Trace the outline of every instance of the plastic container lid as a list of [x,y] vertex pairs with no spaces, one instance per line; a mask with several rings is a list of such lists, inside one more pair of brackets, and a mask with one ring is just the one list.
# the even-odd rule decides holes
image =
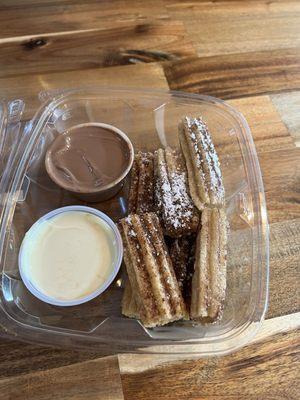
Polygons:
[[[182,93],[153,90],[99,87],[66,90],[42,94],[43,103],[30,122],[20,122],[24,106],[21,100],[2,105],[0,112],[0,145],[2,168],[0,185],[1,201],[0,249],[1,283],[0,323],[4,330],[3,334],[25,340],[79,348],[108,348],[113,352],[132,352],[196,354],[200,356],[214,356],[232,351],[248,343],[258,329],[264,317],[267,305],[268,277],[269,235],[263,185],[257,157],[250,130],[243,116],[229,105],[215,98]],[[189,320],[154,329],[145,329],[139,322],[122,316],[120,307],[124,283],[124,277],[121,271],[107,290],[90,302],[72,307],[58,307],[44,303],[30,294],[21,279],[18,268],[18,255],[25,232],[41,217],[56,208],[77,204],[86,205],[54,184],[47,175],[44,165],[45,152],[54,138],[73,126],[89,122],[99,122],[114,126],[126,133],[136,150],[151,150],[168,145],[178,147],[177,128],[179,120],[185,115],[202,116],[209,128],[219,155],[225,185],[227,218],[230,225],[228,248],[227,291],[223,320],[215,324],[194,326]],[[116,222],[127,213],[128,184],[113,199],[92,205]]]

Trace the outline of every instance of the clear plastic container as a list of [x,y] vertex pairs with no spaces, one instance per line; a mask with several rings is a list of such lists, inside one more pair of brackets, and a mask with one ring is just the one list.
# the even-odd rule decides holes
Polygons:
[[[241,114],[225,103],[215,98],[181,93],[153,90],[99,87],[67,90],[53,93],[43,93],[40,97],[44,102],[31,121],[21,121],[25,105],[19,100],[0,105],[1,213],[0,243],[1,283],[0,325],[3,334],[25,340],[64,346],[107,349],[111,352],[177,353],[204,356],[224,354],[247,344],[259,328],[266,310],[268,287],[268,227],[263,184],[255,149],[248,125]],[[72,307],[57,307],[40,301],[27,290],[20,277],[18,266],[18,254],[23,237],[32,224],[45,214],[56,208],[69,205],[89,205],[77,199],[54,184],[46,174],[44,163],[45,152],[54,138],[73,126],[88,122],[99,122],[113,125],[127,134],[136,150],[151,150],[165,145],[178,146],[177,127],[179,121],[184,115],[202,116],[209,126],[221,162],[226,194],[226,207],[230,228],[228,248],[227,294],[223,319],[217,324],[195,326],[189,321],[175,323],[169,326],[151,329],[144,328],[138,321],[125,318],[121,314],[120,304],[123,291],[123,276],[121,271],[109,289],[90,302]],[[106,213],[115,221],[127,213],[128,182],[113,199],[100,203],[93,203],[92,206]]]

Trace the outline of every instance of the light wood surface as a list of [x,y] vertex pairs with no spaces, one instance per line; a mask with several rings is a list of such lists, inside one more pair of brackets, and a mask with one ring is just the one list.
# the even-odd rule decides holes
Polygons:
[[173,399],[201,399],[205,398],[214,399],[282,399],[286,398],[296,400],[299,393],[298,390],[300,381],[297,372],[299,368],[299,334],[293,331],[286,334],[280,334],[246,347],[238,352],[221,358],[212,358],[204,360],[195,360],[178,363],[172,363],[134,374],[126,373],[122,374],[122,380],[124,396],[132,400],[151,398],[152,394],[155,393],[155,399],[170,399],[170,393]]
[[[178,360],[196,360],[200,359],[195,355],[166,355],[144,355],[132,354],[130,355],[122,354],[118,356],[119,362],[119,366],[121,374],[130,374],[143,372],[155,369],[157,367],[174,363],[177,364]],[[300,326],[300,312],[284,316],[265,320],[257,334],[248,345],[267,340],[271,337],[280,334],[284,334],[291,331],[296,331]],[[251,353],[251,349],[249,353]]]
[[300,115],[299,111],[300,107],[300,92],[294,92],[275,94],[271,96],[272,101],[276,108],[282,120],[287,127],[290,134],[293,138],[297,147],[300,147]]
[[285,49],[291,47],[295,48],[300,46],[299,28],[300,20],[300,2],[286,0],[284,1],[206,1],[173,1],[167,2],[167,10],[172,17],[183,21],[187,31],[194,44],[199,56],[207,56],[221,54],[234,54],[252,51]]
[[117,356],[94,360],[86,361],[80,364],[76,363],[67,367],[55,368],[47,371],[31,373],[17,378],[7,378],[1,380],[1,385],[0,400],[4,399],[25,400],[23,399],[38,400],[56,399],[65,400],[97,400],[101,399],[110,400],[124,400],[123,394]]
[[18,76],[0,79],[0,85],[2,96],[8,100],[16,98],[22,98],[26,103],[24,119],[32,118],[36,110],[41,104],[39,97],[40,92],[52,91],[64,87],[69,88],[86,85],[92,87],[96,85],[111,86],[125,86],[136,87],[163,88],[167,89],[168,87],[163,70],[160,65],[153,63],[151,64],[141,64],[128,66],[105,68],[95,68],[82,71],[71,71],[42,74],[27,75],[25,80],[23,76]]
[[259,155],[262,153],[277,150],[285,150],[294,149],[294,145],[293,140],[289,132],[275,108],[269,96],[253,96],[255,97],[238,98],[240,99],[229,100],[228,103],[240,111],[246,118],[250,128],[255,144],[256,149]]
[[264,180],[270,227],[270,294],[267,318],[254,342],[236,353],[220,358],[187,360],[175,355],[166,357],[125,354],[102,358],[103,353],[51,348],[7,340],[0,341],[0,399],[126,399],[271,399],[297,399],[299,395],[299,323],[300,298],[299,291],[300,229],[300,150],[295,147],[300,138],[300,5],[299,1],[281,0],[218,1],[130,0],[103,1],[91,0],[13,0],[0,2],[0,84],[1,96],[7,99],[24,98],[27,105],[24,119],[28,119],[39,105],[38,95],[40,91],[82,85],[110,85],[140,87],[168,88],[218,96],[225,99],[245,115],[253,135]]

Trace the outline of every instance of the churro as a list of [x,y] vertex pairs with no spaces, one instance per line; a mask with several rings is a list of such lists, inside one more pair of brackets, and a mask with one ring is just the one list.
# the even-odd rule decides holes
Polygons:
[[139,311],[139,307],[135,296],[132,290],[132,288],[129,280],[127,279],[124,290],[122,301],[122,314],[128,317],[133,318],[139,319],[140,316]]
[[155,185],[154,196],[160,218],[161,218],[165,234],[172,237],[176,237],[188,234],[197,230],[199,219],[199,214],[188,192],[187,174],[184,162],[180,153],[170,148],[159,149],[155,152],[154,157]]
[[190,194],[197,208],[201,211],[205,206],[214,207],[222,207],[225,202],[225,196],[219,160],[209,132],[206,124],[199,118],[193,118],[185,117],[179,125],[179,138],[181,147],[185,160],[188,173],[188,179]]
[[196,240],[196,235],[192,234],[194,235],[184,236],[174,240],[170,247],[170,255],[178,283],[179,287],[181,291],[187,307],[188,309],[191,299],[191,286],[192,278],[194,271],[195,254]]
[[190,315],[191,319],[198,320],[202,322],[213,322],[221,318],[224,305],[226,286],[226,251],[227,229],[226,215],[224,209],[204,209],[202,213],[201,222],[201,229],[198,234],[196,245],[196,256],[192,281],[192,289]]
[[154,207],[154,177],[153,154],[150,152],[138,152],[135,157],[131,173],[128,210],[128,214],[135,213],[140,214],[153,211]]
[[145,327],[153,327],[163,325],[187,317],[186,307],[182,297],[168,251],[164,241],[162,230],[157,216],[153,213],[147,213],[143,215],[132,214],[120,221],[120,230],[123,238],[124,250],[124,259],[131,287],[138,305],[140,318]]

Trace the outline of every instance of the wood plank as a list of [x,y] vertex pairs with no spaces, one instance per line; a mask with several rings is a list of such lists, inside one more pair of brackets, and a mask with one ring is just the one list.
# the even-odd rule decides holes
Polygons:
[[0,400],[6,400],[10,399],[17,400],[29,399],[32,400],[46,400],[50,399],[71,400],[124,400],[119,370],[118,361],[116,357],[109,357],[95,361],[88,361],[61,368],[55,368],[47,371],[31,373],[20,377],[3,379],[0,382]]
[[85,29],[111,27],[115,24],[126,21],[134,21],[142,23],[150,17],[162,20],[168,19],[168,14],[161,0],[151,0],[151,4],[140,0],[114,0],[113,4],[110,0],[87,0],[83,2],[78,0],[48,0],[26,1],[10,1],[5,4],[0,3],[0,38],[5,38],[28,35],[37,35],[55,32],[60,32],[80,30]]
[[[292,220],[284,220],[280,222],[270,224],[269,278],[269,291],[268,308],[266,318],[272,318],[282,316],[300,311],[299,280],[300,240],[300,218]],[[234,271],[238,268],[238,275],[241,283],[247,281],[247,272],[249,269],[249,257],[245,256],[249,250],[249,240],[244,230],[236,231],[232,230],[232,236],[233,240],[229,242],[229,252],[228,281],[229,285],[235,277]],[[239,298],[236,296],[234,304],[239,304]],[[229,289],[227,293],[228,298],[230,298],[232,291]],[[269,213],[269,219],[272,219],[272,209]],[[298,205],[298,212],[300,207]]]
[[[92,351],[73,350],[58,348],[52,348],[48,346],[42,346],[35,344],[26,343],[14,340],[7,340],[1,339],[0,344],[0,385],[2,379],[25,374],[32,373],[36,371],[42,371],[53,368],[60,367],[97,358],[105,355],[104,353]],[[106,355],[109,354],[107,351]]]
[[271,99],[277,110],[282,120],[288,128],[289,132],[293,138],[297,147],[300,147],[300,95],[299,90],[294,92],[284,93],[273,95],[272,94]]
[[212,1],[202,2],[192,1],[188,2],[172,1],[171,4],[166,3],[167,10],[171,17],[184,21],[187,32],[193,41],[197,50],[199,56],[206,56],[222,54],[250,52],[251,51],[271,50],[289,48],[295,48],[300,46],[299,26],[300,24],[300,3],[297,1],[286,0],[281,2],[265,1],[237,1],[233,2],[229,1],[224,1],[218,2]]
[[300,149],[295,147],[294,149],[273,151],[260,153],[258,155],[259,160],[262,173],[265,190],[269,222],[271,223],[285,221],[290,221],[294,219],[300,218],[300,199],[299,184],[300,172],[299,167],[300,153]]
[[179,90],[210,95],[226,99],[260,94],[273,93],[285,90],[294,90],[300,88],[300,48],[281,49],[280,50],[249,52],[208,57],[194,57],[166,63],[164,65],[165,73],[171,89]]
[[[155,368],[164,366],[165,364],[178,363],[179,361],[198,360],[200,358],[196,355],[178,354],[119,354],[118,357],[121,375],[126,374],[139,373],[155,369]],[[282,333],[286,333],[298,329],[300,326],[300,312],[291,314],[275,318],[273,318],[263,321],[261,328],[256,335],[251,341],[249,345],[262,341],[264,341],[275,335]]]
[[22,98],[26,103],[26,111],[23,119],[31,118],[40,105],[38,95],[40,91],[50,91],[58,89],[77,87],[82,85],[89,86],[103,85],[112,86],[146,87],[151,88],[168,88],[168,86],[161,66],[155,63],[150,64],[140,64],[120,67],[87,69],[83,71],[72,71],[59,73],[47,74],[27,75],[25,80],[24,77],[16,77],[0,79],[0,86],[1,96],[8,100]]
[[242,114],[243,114],[246,119],[251,130],[251,133],[254,140],[256,149],[258,153],[266,151],[276,150],[293,149],[294,145],[290,134],[275,108],[269,96],[257,96],[252,97],[230,100],[227,102]]
[[256,344],[252,344],[233,354],[219,358],[213,358],[175,363],[136,373],[129,373],[123,372],[121,376],[125,399],[140,400],[154,398],[158,400],[170,399],[170,393],[172,393],[172,399],[202,399],[207,398],[217,400],[221,399],[232,400],[241,398],[246,399],[298,399],[299,377],[299,352],[300,338],[299,331],[294,331],[287,334],[279,334]]
[[[274,223],[270,225],[270,269],[269,292],[269,301],[268,305],[267,318],[272,318],[300,311],[299,280],[300,241],[300,218],[292,221],[286,221],[278,223]],[[298,205],[298,210],[300,213],[300,208]]]
[[29,74],[92,68],[109,66],[178,59],[195,53],[193,48],[186,36],[182,22],[157,22],[145,21],[141,23],[133,21],[115,24],[106,29],[100,29],[33,37],[4,41],[0,41],[0,62],[1,66],[0,77]]
[[[259,348],[250,345],[241,351],[229,356],[207,360],[198,360],[195,356],[181,355],[168,356],[158,355],[144,355],[124,354],[118,356],[119,366],[116,357],[110,357],[80,362],[83,358],[79,358],[75,364],[64,367],[58,367],[60,359],[56,358],[56,363],[48,364],[47,368],[43,368],[47,362],[47,353],[48,359],[53,357],[53,349],[45,348],[41,352],[45,357],[30,358],[31,363],[22,360],[23,355],[20,351],[13,364],[12,360],[16,355],[12,352],[12,358],[4,350],[4,346],[0,347],[1,351],[13,367],[13,373],[9,373],[10,378],[1,378],[0,383],[0,399],[19,399],[28,398],[45,400],[55,397],[61,399],[117,399],[122,398],[119,370],[124,377],[126,398],[128,398],[128,376],[131,383],[135,382],[135,390],[144,389],[140,384],[139,377],[145,373],[155,377],[154,389],[151,399],[157,395],[156,389],[161,376],[167,377],[167,382],[174,377],[174,370],[177,369],[176,380],[179,374],[180,386],[184,382],[180,370],[186,371],[190,365],[192,376],[196,379],[196,368],[198,368],[198,379],[209,368],[211,375],[207,378],[218,377],[221,372],[226,373],[226,379],[234,379],[234,372],[231,367],[228,371],[226,366],[238,364],[243,360],[245,369],[240,372],[246,376],[247,370],[255,365],[267,364],[268,360],[264,359],[267,351],[261,352],[256,361],[252,360],[253,350]],[[252,343],[263,340],[263,346],[273,340],[273,335],[291,330],[300,326],[300,313],[273,319],[264,322],[261,330]],[[290,349],[295,335],[291,332],[288,346],[283,346]],[[67,358],[67,350],[54,350],[57,352],[61,351]],[[33,351],[37,352],[38,346],[31,345]],[[39,364],[43,370],[34,372]],[[171,374],[161,375],[165,372],[172,370]],[[142,377],[141,384],[145,386],[145,381]],[[275,341],[281,336],[277,334]],[[77,352],[78,356],[85,353]],[[219,362],[224,359],[225,363]],[[286,340],[287,336],[282,336]],[[279,343],[275,350],[279,348]],[[273,373],[274,368],[269,373]],[[191,374],[187,374],[189,379]]]
[[251,342],[251,343],[255,343],[269,338],[274,335],[291,331],[300,328],[300,312],[289,314],[283,316],[269,319],[265,320],[262,324],[261,328]]

